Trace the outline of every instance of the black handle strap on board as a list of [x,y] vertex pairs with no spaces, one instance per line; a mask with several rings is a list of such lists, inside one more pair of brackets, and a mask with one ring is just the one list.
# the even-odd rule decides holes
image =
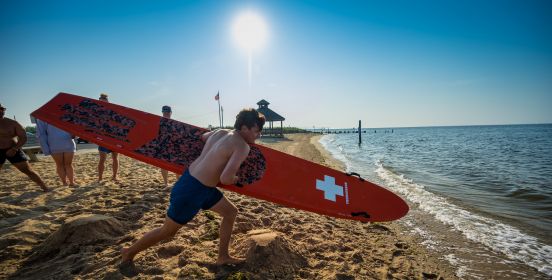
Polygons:
[[355,217],[359,217],[357,216],[363,217],[369,219],[370,217],[370,215],[366,212],[362,211],[364,212],[351,212],[351,216]]
[[244,185],[240,183],[236,183],[235,186],[242,188]]
[[365,179],[364,179],[360,176],[361,175],[355,172],[347,172],[349,173],[344,173],[348,176],[357,176],[360,180],[361,181],[365,181]]

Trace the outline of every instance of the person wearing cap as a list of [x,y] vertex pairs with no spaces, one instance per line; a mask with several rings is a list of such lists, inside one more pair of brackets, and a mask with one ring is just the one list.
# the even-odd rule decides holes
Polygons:
[[[164,106],[162,106],[162,111],[163,117],[170,119],[171,118],[172,110],[170,106],[166,105]],[[163,169],[161,169],[161,173],[163,178],[165,187],[168,187],[168,171]]]
[[[99,156],[100,154],[100,159],[98,165],[98,182],[102,180],[105,167],[105,162],[107,157],[107,153],[112,155],[112,169],[113,173],[112,176],[112,180],[116,181],[117,180],[117,176],[119,164],[118,159],[118,153],[101,146],[98,146]],[[105,102],[109,102],[108,97],[108,95],[104,93],[101,93],[99,99],[100,100]]]
[[26,131],[24,129],[17,121],[4,117],[6,109],[1,103],[0,106],[0,171],[4,163],[7,160],[20,171],[25,174],[34,182],[42,188],[42,190],[46,192],[50,190],[39,175],[32,169],[30,164],[29,164],[27,155],[23,152],[21,148],[27,141]]

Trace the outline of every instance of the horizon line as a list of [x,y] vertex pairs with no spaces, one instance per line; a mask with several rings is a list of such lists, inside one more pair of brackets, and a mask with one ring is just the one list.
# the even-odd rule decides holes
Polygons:
[[[367,129],[393,129],[416,128],[429,128],[452,127],[466,127],[489,126],[512,126],[535,125],[552,125],[552,121],[551,123],[546,122],[544,123],[522,123],[500,124],[476,124],[454,125],[431,125],[409,126],[392,126],[386,127],[388,126],[376,127],[361,127],[362,130]],[[330,129],[331,130],[339,129],[348,130],[358,130],[358,127],[347,127],[349,128],[343,127],[339,128],[327,127],[313,128],[297,127],[305,130],[312,130],[317,131]]]

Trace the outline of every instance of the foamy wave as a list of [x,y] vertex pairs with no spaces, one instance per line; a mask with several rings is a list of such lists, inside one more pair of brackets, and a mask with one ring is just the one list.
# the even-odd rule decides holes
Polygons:
[[456,274],[458,277],[463,278],[469,276],[470,278],[477,279],[484,279],[482,276],[471,273],[469,273],[469,268],[465,264],[466,261],[458,258],[453,254],[449,254],[444,256],[445,261],[446,260],[454,266],[457,267]]
[[381,162],[377,162],[376,174],[385,181],[386,185],[394,191],[401,193],[409,200],[417,204],[419,208],[432,214],[440,221],[453,227],[464,234],[470,240],[484,244],[491,249],[502,253],[513,259],[521,261],[535,268],[539,271],[549,276],[552,276],[552,246],[546,245],[540,242],[534,237],[523,233],[515,227],[503,224],[495,220],[474,214],[450,203],[444,198],[425,190],[423,186],[415,183],[401,174],[396,174],[385,168]]
[[335,143],[335,139],[336,139],[335,135],[325,135],[319,139],[319,143],[336,159],[344,163],[346,167],[346,172],[350,172],[351,168],[351,163],[347,158],[344,153],[343,148],[341,145]]
[[420,243],[428,248],[436,249],[435,248],[440,246],[439,242],[433,239],[432,240],[432,235],[428,232],[420,228],[415,226],[412,221],[406,220],[404,222],[407,227],[410,228],[410,232],[419,236],[424,240]]

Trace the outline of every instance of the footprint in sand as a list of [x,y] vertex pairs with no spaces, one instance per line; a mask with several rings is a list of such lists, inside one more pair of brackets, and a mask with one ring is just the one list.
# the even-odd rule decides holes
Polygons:
[[127,261],[120,263],[118,266],[120,273],[124,276],[129,277],[133,277],[138,275],[139,273],[139,271],[135,265],[132,261]]
[[156,251],[159,257],[165,259],[173,257],[178,255],[183,251],[183,247],[181,246],[170,246],[166,247],[162,247]]

